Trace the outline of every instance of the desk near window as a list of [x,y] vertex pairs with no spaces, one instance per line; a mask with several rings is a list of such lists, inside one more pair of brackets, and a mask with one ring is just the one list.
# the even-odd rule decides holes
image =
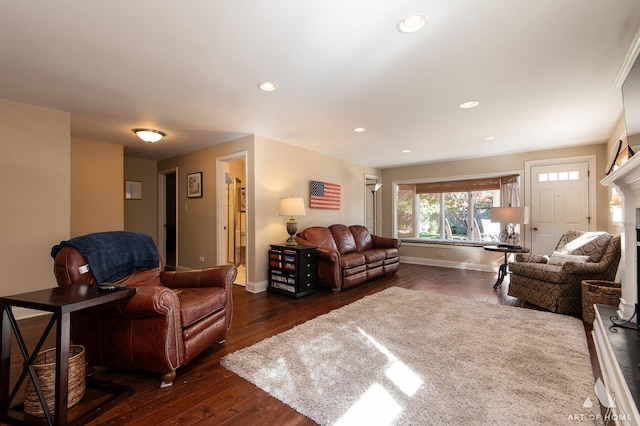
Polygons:
[[487,245],[483,247],[486,251],[500,252],[504,253],[504,262],[500,266],[498,272],[498,276],[497,280],[492,288],[497,289],[501,285],[505,277],[508,272],[508,254],[513,253],[527,253],[531,250],[520,246],[506,245]]
[[[11,407],[21,379],[10,392],[11,332],[14,333],[24,360],[22,379],[31,373],[29,365],[41,349],[48,334],[56,322],[56,347],[55,412],[52,417],[43,401],[47,424],[67,424],[67,404],[69,361],[70,329],[71,313],[83,309],[126,298],[136,293],[134,288],[110,292],[98,292],[98,285],[73,285],[42,290],[0,298],[0,328],[1,332],[0,361],[0,419],[12,423],[26,423],[30,420],[20,409],[21,404]],[[28,353],[12,311],[13,306],[52,312],[52,317],[32,354]],[[127,387],[99,382],[94,386],[114,396],[107,400],[101,408],[113,406],[128,396],[133,395],[133,390]],[[73,423],[80,423],[90,421],[103,411],[95,407]],[[87,377],[87,387],[95,384]]]

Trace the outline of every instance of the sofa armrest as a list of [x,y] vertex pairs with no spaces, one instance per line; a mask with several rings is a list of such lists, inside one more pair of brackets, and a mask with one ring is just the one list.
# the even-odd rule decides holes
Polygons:
[[595,263],[589,262],[572,261],[568,261],[562,266],[562,270],[570,274],[587,274],[602,273],[607,269],[608,265],[604,262]]
[[178,297],[171,289],[160,286],[136,286],[136,294],[128,298],[90,308],[91,312],[97,315],[105,317],[124,319],[133,319],[167,315],[171,312],[179,312],[180,307]]
[[516,256],[516,262],[535,263],[547,263],[548,258],[545,256],[533,254],[521,253],[517,253]]
[[223,265],[219,266],[201,269],[197,269],[182,271],[163,271],[160,277],[163,284],[167,287],[172,289],[185,288],[215,287],[230,288],[237,275],[237,270],[235,266],[231,265]]
[[399,248],[401,243],[399,239],[384,237],[379,236],[375,235],[371,235],[374,248]]
[[324,261],[332,263],[336,263],[339,262],[340,256],[338,251],[332,249],[321,247],[316,247],[316,259],[319,261]]

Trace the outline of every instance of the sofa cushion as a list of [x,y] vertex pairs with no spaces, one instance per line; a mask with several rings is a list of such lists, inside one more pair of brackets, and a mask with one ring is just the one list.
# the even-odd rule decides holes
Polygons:
[[384,251],[386,260],[387,259],[390,259],[397,258],[399,254],[399,250],[396,248],[379,248],[375,250],[380,250]]
[[366,273],[367,267],[367,266],[363,264],[364,265],[355,266],[351,268],[347,268],[343,269],[342,273],[343,277],[351,277],[359,275],[363,273]]
[[334,224],[329,227],[335,241],[338,251],[343,254],[353,253],[357,251],[356,243],[353,235],[350,229],[345,225],[338,224]]
[[366,250],[361,252],[361,253],[365,258],[365,260],[367,264],[383,261],[386,257],[384,250],[370,249],[372,250]]
[[366,261],[364,255],[357,253],[350,253],[341,256],[341,268],[345,269],[352,268],[362,265],[366,265]]
[[576,262],[584,262],[588,260],[589,256],[585,255],[581,255],[565,254],[560,252],[554,251],[552,255],[548,259],[546,263],[552,265],[557,265],[561,266],[565,264],[565,263],[569,261]]
[[356,244],[357,250],[361,252],[367,250],[374,248],[372,237],[369,231],[365,226],[359,225],[350,225],[349,228],[354,238]]
[[338,250],[336,245],[332,234],[330,229],[326,227],[321,227],[317,226],[307,228],[298,234],[299,237],[318,247],[328,248],[334,250]]
[[191,288],[173,289],[177,295],[180,303],[181,319],[183,328],[187,327],[208,316],[212,313],[225,307],[227,300],[227,295],[225,289],[221,287],[203,287],[199,288]]
[[384,260],[382,260],[375,262],[367,263],[366,266],[368,270],[373,269],[379,268],[381,269],[384,264]]

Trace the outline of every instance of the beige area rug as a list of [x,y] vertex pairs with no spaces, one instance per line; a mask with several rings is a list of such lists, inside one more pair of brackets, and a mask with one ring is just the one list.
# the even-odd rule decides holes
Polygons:
[[226,356],[221,362],[223,366],[249,381],[319,424],[476,425],[591,424],[599,411],[598,403],[593,391],[594,381],[583,324],[579,319],[551,313],[485,303],[393,287],[365,298]]

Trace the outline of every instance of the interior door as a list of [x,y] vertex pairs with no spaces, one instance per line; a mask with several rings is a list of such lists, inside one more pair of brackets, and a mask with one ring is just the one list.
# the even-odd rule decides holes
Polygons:
[[585,161],[578,162],[535,166],[531,167],[531,252],[536,253],[541,253],[551,254],[560,238],[568,230],[589,230],[590,221],[589,202],[589,163]]

